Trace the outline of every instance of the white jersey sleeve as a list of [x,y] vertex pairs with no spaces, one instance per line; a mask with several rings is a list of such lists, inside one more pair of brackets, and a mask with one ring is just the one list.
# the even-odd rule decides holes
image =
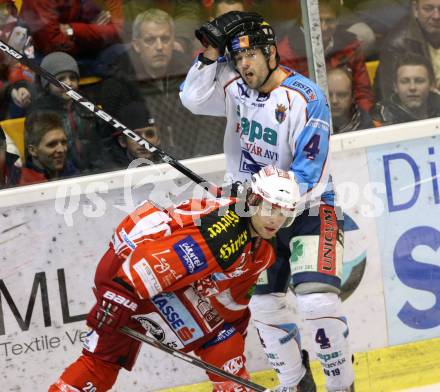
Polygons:
[[219,116],[226,117],[225,98],[225,87],[233,80],[239,76],[226,61],[222,62],[218,61],[210,65],[206,65],[197,60],[190,69],[184,82],[181,87],[180,97],[182,104],[194,114],[205,115]]

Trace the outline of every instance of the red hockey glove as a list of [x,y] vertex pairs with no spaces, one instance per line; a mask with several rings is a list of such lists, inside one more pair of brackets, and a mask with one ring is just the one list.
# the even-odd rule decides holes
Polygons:
[[140,300],[136,295],[117,282],[112,281],[99,287],[95,294],[97,298],[97,302],[87,316],[87,325],[95,330],[99,334],[106,333],[111,334],[127,324],[131,317],[136,311],[139,305]]

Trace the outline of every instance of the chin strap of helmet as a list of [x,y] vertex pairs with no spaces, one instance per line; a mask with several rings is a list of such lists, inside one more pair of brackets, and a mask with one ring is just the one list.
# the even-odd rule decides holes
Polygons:
[[261,49],[266,59],[266,62],[268,70],[269,70],[267,75],[265,79],[258,88],[262,87],[269,79],[273,72],[278,68],[279,62],[279,56],[277,51],[276,56],[276,65],[272,70],[270,67],[270,63],[269,65],[270,59],[270,46],[266,46],[262,48]]

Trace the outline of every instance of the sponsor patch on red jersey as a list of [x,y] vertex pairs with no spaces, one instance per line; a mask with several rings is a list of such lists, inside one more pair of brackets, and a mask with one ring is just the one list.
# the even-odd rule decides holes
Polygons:
[[183,265],[189,275],[197,273],[207,268],[208,266],[205,256],[196,241],[191,236],[187,236],[173,245],[173,248],[177,254]]
[[204,333],[194,318],[177,296],[175,293],[162,293],[150,299],[171,328],[177,335],[185,346],[204,336]]

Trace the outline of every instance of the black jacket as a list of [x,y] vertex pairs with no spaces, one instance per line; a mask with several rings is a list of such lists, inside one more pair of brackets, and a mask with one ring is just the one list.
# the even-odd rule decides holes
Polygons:
[[336,134],[348,132],[365,129],[374,128],[374,123],[373,123],[371,115],[367,112],[363,110],[356,105],[355,105],[353,109],[352,117],[348,123],[342,126],[338,127],[333,122],[333,133]]
[[405,53],[412,53],[420,55],[430,60],[428,43],[418,22],[412,15],[403,19],[388,35],[381,49],[379,65],[376,74],[374,86],[377,100],[382,100],[390,97],[393,92],[393,83],[395,71],[396,60]]
[[17,166],[15,164],[19,157],[18,155],[6,151],[5,164],[3,169],[3,173],[0,173],[0,189],[11,187],[17,185],[19,181],[20,177],[20,168]]
[[63,121],[64,127],[68,141],[68,156],[83,175],[96,171],[100,165],[99,163],[103,146],[101,135],[101,126],[99,121],[93,113],[83,107],[79,104],[72,100],[66,108],[64,100],[52,94],[46,90],[40,93],[40,94],[32,105],[31,112],[44,110],[57,112]]
[[[183,54],[175,51],[165,77],[158,79],[153,78],[144,71],[138,56],[133,50],[129,50],[126,54],[122,55],[110,72],[110,77],[104,81],[102,86],[101,101],[104,110],[115,116],[122,107],[133,101],[144,101],[146,106],[155,119],[160,129],[161,144],[165,151],[178,151],[180,155],[175,157],[180,159],[213,154],[222,152],[223,136],[225,125],[225,120],[220,118],[207,116],[195,116],[181,104],[179,96],[180,87],[191,64],[191,59]],[[114,129],[109,129],[109,132],[114,132]]]
[[420,120],[438,117],[440,116],[440,95],[431,91],[428,100],[428,105],[427,116],[423,118],[417,117],[415,113],[411,112],[409,109],[402,105],[396,94],[391,94],[390,100],[379,102],[376,106],[373,113],[373,117],[375,121],[383,125],[388,125]]

